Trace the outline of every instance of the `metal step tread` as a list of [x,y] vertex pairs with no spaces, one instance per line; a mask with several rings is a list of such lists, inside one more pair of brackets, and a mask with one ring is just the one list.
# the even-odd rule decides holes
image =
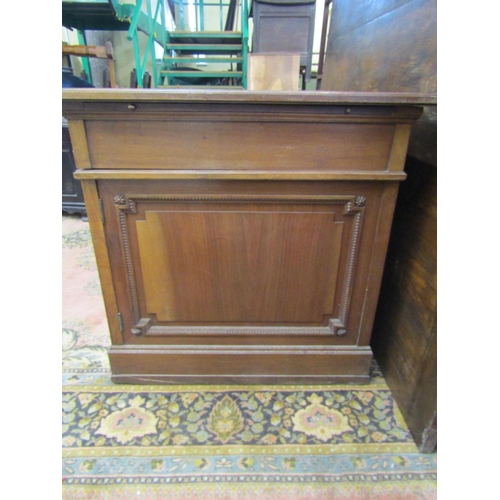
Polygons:
[[169,62],[186,63],[243,63],[243,57],[223,57],[209,56],[201,58],[185,57],[181,56],[175,57],[168,56],[164,56],[163,61],[167,63]]
[[170,31],[169,34],[171,38],[179,37],[186,38],[184,37],[193,38],[201,38],[205,37],[209,38],[213,37],[228,38],[241,38],[243,32],[239,31]]
[[208,88],[211,90],[229,90],[227,89],[236,90],[241,90],[245,89],[241,86],[225,85],[201,85],[195,86],[191,85],[187,86],[183,85],[161,85],[156,88],[169,89],[193,89]]
[[173,31],[169,33],[169,43],[178,44],[182,43],[183,44],[187,43],[196,44],[209,44],[226,45],[228,44],[242,42],[242,32],[226,31]]
[[226,77],[230,78],[243,76],[241,71],[194,71],[164,70],[160,71],[161,76],[170,76],[185,77],[208,78]]
[[166,50],[173,50],[183,52],[187,52],[187,51],[196,53],[213,52],[225,53],[232,52],[237,52],[242,51],[242,44],[176,44],[168,43],[166,46]]

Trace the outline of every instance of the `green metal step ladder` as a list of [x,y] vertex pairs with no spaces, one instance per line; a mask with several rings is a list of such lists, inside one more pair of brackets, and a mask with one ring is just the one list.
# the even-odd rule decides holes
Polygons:
[[[133,3],[125,0],[63,0],[63,21],[66,16],[65,27],[76,27],[83,32],[84,29],[128,29],[127,38],[133,43],[137,86],[142,88],[148,65],[152,68],[152,86],[159,88],[211,86],[221,88],[247,88],[247,67],[249,38],[248,29],[248,0],[137,0]],[[218,9],[219,30],[213,31],[205,30],[205,25],[209,23],[205,12],[206,8]],[[155,44],[158,44],[163,52],[160,68],[157,68]],[[139,36],[141,32],[148,37],[145,49],[141,50]],[[234,31],[234,18],[238,14],[241,27],[239,31]],[[212,64],[218,65],[214,69],[200,70]],[[227,8],[227,19],[223,27],[223,14]],[[115,20],[110,15],[110,8],[114,12]]]
[[[166,46],[161,73],[163,80],[162,87],[183,86],[195,84],[239,88],[246,88],[246,67],[247,51],[245,54],[242,31],[176,31],[169,34],[169,41]],[[217,64],[224,66],[215,70],[198,70],[195,66],[200,64],[207,65]]]
[[[160,88],[212,86],[211,87],[243,89],[247,87],[248,33],[248,11],[247,0],[161,0],[156,0],[156,6],[150,5],[152,0],[136,0],[136,5],[131,20],[128,38],[134,41],[134,49],[136,60],[137,79],[140,83],[145,72],[147,58],[154,53],[153,43],[159,43],[163,50],[163,55],[159,72],[156,71],[156,64],[152,61],[154,87]],[[210,20],[205,13],[207,9],[217,10],[219,31],[210,31],[205,29]],[[138,30],[144,32],[149,38],[142,60],[137,37]],[[236,12],[240,17],[241,30],[233,31]],[[227,7],[227,20],[223,26],[223,11]],[[146,9],[140,4],[146,2]],[[111,0],[116,3],[121,0]]]
[[[217,87],[246,88],[247,84],[248,35],[248,11],[247,0],[229,0],[228,4],[220,0],[196,0],[186,3],[182,0],[170,0],[175,10],[176,30],[168,32],[160,74],[162,88],[208,85]],[[207,22],[214,28],[215,17],[218,17],[219,30],[205,30]],[[234,30],[236,14],[240,14],[241,30]],[[207,19],[206,9],[210,9],[215,16]],[[224,27],[223,11],[227,7],[227,14]],[[189,20],[185,15],[187,9],[191,9]],[[186,31],[186,20],[190,25]]]

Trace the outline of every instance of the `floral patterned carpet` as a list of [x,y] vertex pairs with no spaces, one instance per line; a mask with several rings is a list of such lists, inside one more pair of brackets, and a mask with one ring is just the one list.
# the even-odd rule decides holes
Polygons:
[[202,386],[118,385],[111,382],[106,350],[109,336],[88,225],[77,215],[63,215],[63,356],[63,445],[62,470],[64,499],[227,499],[354,499],[395,500],[436,499],[437,456],[419,454],[396,404],[375,362],[372,366],[372,380],[368,385],[278,386]]

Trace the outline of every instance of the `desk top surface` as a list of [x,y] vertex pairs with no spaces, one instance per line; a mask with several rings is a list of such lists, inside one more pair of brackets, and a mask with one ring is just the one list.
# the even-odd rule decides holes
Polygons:
[[437,98],[435,94],[383,92],[346,92],[302,91],[293,92],[273,91],[211,90],[157,89],[62,89],[62,95],[63,101],[112,101],[116,102],[125,101],[172,102],[199,102],[280,104],[339,105],[343,104],[356,105],[416,105],[420,106],[437,104]]

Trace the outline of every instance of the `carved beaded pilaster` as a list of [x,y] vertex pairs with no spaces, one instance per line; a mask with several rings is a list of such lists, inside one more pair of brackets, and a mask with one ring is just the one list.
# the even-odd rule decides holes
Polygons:
[[140,314],[140,310],[137,295],[136,287],[133,270],[132,260],[128,235],[126,218],[124,210],[120,210],[119,218],[121,230],[127,275],[132,304],[132,313],[134,322],[137,323],[141,319]]
[[352,293],[352,285],[357,254],[362,217],[362,212],[358,211],[355,216],[354,227],[348,263],[348,271],[342,309],[340,315],[340,320],[341,326],[345,326]]

